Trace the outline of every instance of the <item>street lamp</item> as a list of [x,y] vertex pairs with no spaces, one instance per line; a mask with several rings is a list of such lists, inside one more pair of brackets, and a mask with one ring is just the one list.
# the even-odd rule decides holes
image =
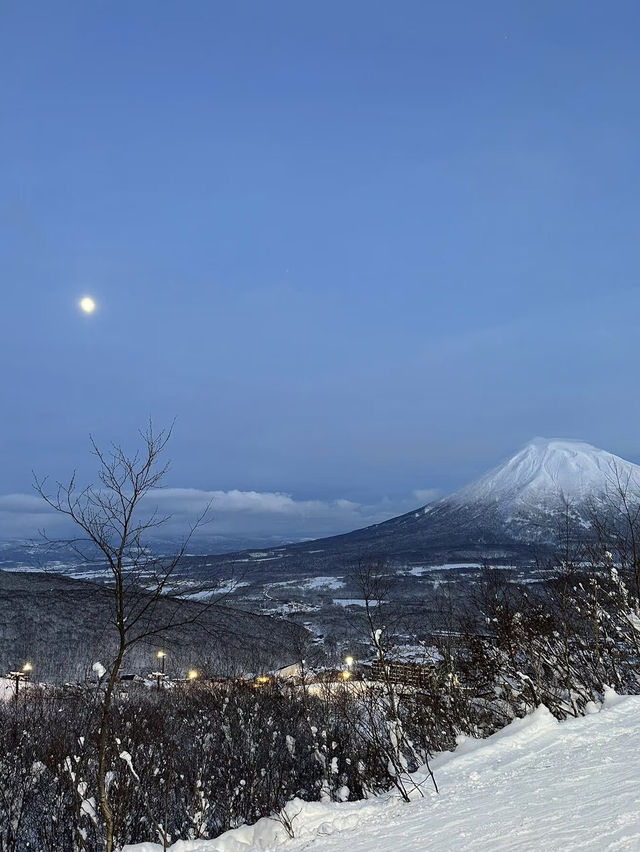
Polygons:
[[19,687],[20,681],[28,679],[30,673],[33,669],[33,666],[30,662],[26,662],[23,666],[21,670],[10,671],[7,677],[15,681],[15,699],[17,700],[19,692]]
[[156,656],[160,660],[161,666],[161,670],[158,672],[156,672],[157,680],[157,690],[159,691],[161,687],[161,681],[164,681],[165,677],[165,663],[166,653],[162,650],[158,650]]
[[197,670],[193,669],[190,669],[188,673],[188,680],[192,682],[196,680],[198,678],[199,674]]
[[352,674],[352,668],[354,664],[354,660],[353,656],[347,655],[344,660],[344,668],[341,674],[343,682],[347,681],[351,678]]

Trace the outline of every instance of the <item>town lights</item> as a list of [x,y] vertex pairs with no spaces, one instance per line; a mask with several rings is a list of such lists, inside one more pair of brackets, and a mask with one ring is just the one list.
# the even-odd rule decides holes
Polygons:
[[341,674],[343,682],[349,680],[351,676],[351,672],[346,670],[343,670]]

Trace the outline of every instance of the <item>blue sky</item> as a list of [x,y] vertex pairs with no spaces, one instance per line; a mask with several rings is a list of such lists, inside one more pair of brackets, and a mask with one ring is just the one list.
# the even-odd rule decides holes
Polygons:
[[[415,490],[452,490],[512,453],[534,435],[578,437],[640,461],[637,334],[639,261],[640,7],[636,2],[291,2],[40,2],[0,4],[0,282],[0,362],[2,366],[1,495],[29,492],[32,469],[60,477],[76,466],[89,475],[87,435],[126,443],[150,415],[160,425],[177,417],[168,484],[175,488],[288,493],[301,502],[346,500],[372,508],[366,519],[411,507]],[[99,303],[94,316],[80,315],[76,302],[87,293]]]

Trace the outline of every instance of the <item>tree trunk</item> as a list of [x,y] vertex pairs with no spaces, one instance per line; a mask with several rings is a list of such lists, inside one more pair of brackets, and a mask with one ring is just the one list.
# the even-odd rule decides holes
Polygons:
[[109,801],[106,783],[107,763],[107,744],[109,731],[110,709],[114,690],[116,685],[124,654],[124,648],[122,643],[113,664],[103,700],[102,711],[98,737],[98,758],[97,781],[99,805],[104,818],[106,833],[106,852],[113,852],[114,846],[114,822],[113,813]]

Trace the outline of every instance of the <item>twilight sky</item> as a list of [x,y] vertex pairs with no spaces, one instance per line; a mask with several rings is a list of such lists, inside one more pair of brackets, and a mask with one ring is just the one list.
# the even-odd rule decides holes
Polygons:
[[[61,477],[76,467],[89,478],[88,436],[127,443],[149,416],[160,426],[176,418],[168,496],[184,508],[198,491],[214,491],[235,532],[313,535],[360,526],[424,503],[433,490],[451,491],[509,455],[535,435],[580,437],[632,460],[640,460],[638,361],[640,238],[640,3],[622,1],[450,2],[351,0],[240,2],[216,0],[67,0],[0,3],[0,346],[2,421],[0,428],[0,535],[26,534],[39,510],[30,497],[31,469]],[[95,315],[81,315],[77,300],[88,293],[99,303]]]

